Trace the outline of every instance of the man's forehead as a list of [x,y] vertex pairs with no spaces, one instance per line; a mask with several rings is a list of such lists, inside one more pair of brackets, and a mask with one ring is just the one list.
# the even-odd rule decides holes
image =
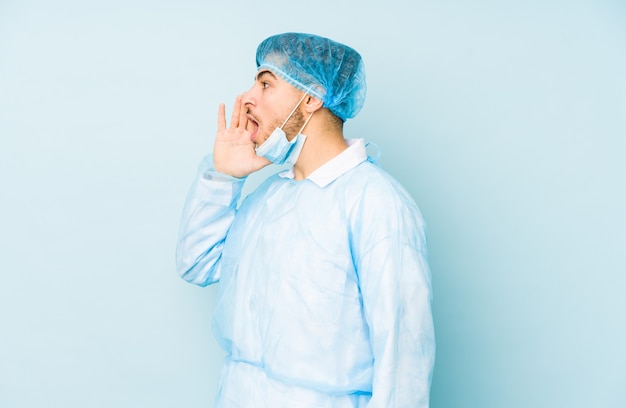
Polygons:
[[256,82],[264,81],[270,79],[275,83],[282,85],[286,85],[294,89],[298,90],[300,89],[296,87],[288,81],[281,75],[277,74],[270,69],[272,68],[261,67],[258,71],[255,77]]
[[260,68],[255,77],[256,80],[259,80],[266,76],[269,76],[273,78],[273,79],[277,79],[278,78],[270,69],[266,68]]
[[[255,78],[255,82],[261,82],[270,79],[275,83],[281,86],[285,85],[295,90],[300,92],[311,93],[310,89],[303,86],[300,87],[295,85],[289,78],[285,78],[284,73],[277,68],[277,72],[270,67],[263,66],[258,69]],[[317,97],[314,93],[312,95]]]

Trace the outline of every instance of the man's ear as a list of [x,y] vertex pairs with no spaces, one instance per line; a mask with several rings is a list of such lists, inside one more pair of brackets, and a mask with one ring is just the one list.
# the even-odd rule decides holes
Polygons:
[[303,106],[306,113],[312,113],[322,108],[324,103],[320,100],[310,95],[307,95],[307,96],[303,102]]

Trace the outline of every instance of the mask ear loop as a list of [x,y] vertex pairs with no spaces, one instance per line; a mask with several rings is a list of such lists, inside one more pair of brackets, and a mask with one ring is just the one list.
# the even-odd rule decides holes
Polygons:
[[288,121],[298,108],[302,102],[308,94],[309,93],[305,93],[302,97],[298,103],[293,109],[284,122],[280,127],[281,131]]

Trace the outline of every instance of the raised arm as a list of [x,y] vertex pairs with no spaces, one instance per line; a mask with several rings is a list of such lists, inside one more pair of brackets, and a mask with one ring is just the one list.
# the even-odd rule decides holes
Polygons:
[[182,278],[197,285],[205,286],[219,280],[219,262],[223,245],[236,213],[237,205],[246,176],[270,163],[264,158],[256,155],[253,142],[251,142],[246,109],[242,102],[242,96],[238,96],[234,104],[230,127],[226,127],[225,106],[221,104],[218,111],[218,127],[214,147],[214,155],[206,157],[200,166],[195,180],[189,192],[183,211],[179,231],[176,255],[177,269]]
[[204,286],[217,282],[219,278],[219,263],[224,242],[231,224],[235,218],[237,204],[245,179],[238,179],[219,173],[213,169],[213,156],[206,156],[199,168],[198,173],[187,196],[181,219],[176,253],[177,269],[181,277],[191,283]]

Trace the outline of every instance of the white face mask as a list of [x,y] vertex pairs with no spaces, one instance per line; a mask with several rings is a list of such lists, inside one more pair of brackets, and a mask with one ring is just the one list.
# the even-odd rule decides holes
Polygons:
[[302,150],[306,137],[301,133],[311,118],[313,113],[309,116],[296,136],[289,142],[283,128],[307,95],[305,93],[301,99],[281,126],[275,129],[267,140],[260,146],[256,148],[256,155],[264,157],[274,164],[287,164],[291,165],[295,164]]

